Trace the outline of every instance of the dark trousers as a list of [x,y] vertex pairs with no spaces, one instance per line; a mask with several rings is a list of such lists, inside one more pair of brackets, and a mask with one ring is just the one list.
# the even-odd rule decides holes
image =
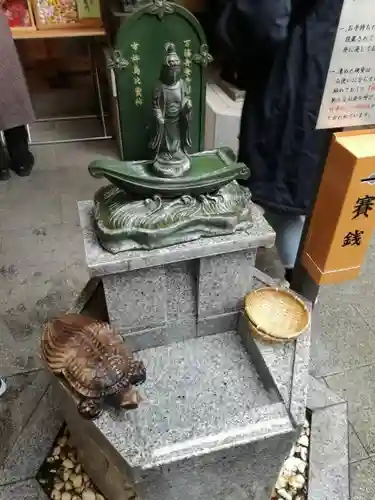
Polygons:
[[[3,131],[4,135],[6,148],[11,162],[14,167],[22,166],[28,164],[30,160],[30,155],[28,141],[28,136],[26,126],[20,126]],[[5,155],[3,150],[1,153],[1,163],[5,159]]]

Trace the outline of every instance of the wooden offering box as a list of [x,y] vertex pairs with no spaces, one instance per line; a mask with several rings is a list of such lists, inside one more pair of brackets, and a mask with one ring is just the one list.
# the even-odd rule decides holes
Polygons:
[[302,255],[302,264],[317,284],[333,284],[356,278],[359,274],[370,241],[375,227],[375,132],[370,130],[346,132],[335,134],[330,150],[319,190]]

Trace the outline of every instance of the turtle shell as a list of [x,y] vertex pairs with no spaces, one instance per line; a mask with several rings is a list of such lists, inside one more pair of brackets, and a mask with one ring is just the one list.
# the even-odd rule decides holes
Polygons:
[[51,371],[56,374],[64,376],[73,389],[84,397],[99,398],[120,393],[128,388],[133,375],[139,364],[133,356],[131,351],[126,348],[121,337],[106,323],[94,320],[85,316],[74,314],[68,314],[53,319],[46,324],[42,336],[42,354]]

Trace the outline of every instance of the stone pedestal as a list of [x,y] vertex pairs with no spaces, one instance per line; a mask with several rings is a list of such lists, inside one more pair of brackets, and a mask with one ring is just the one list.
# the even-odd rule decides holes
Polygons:
[[147,371],[147,382],[139,388],[143,400],[138,410],[127,412],[108,409],[95,421],[82,420],[69,391],[58,381],[58,386],[64,402],[65,417],[83,465],[107,500],[130,500],[135,493],[140,500],[178,500],[192,498],[203,500],[268,500],[282,463],[291,448],[298,428],[304,421],[308,368],[310,331],[296,341],[285,345],[261,345],[250,336],[247,321],[241,312],[244,295],[254,286],[275,284],[253,267],[258,246],[272,244],[274,235],[255,207],[253,215],[254,223],[251,231],[230,236],[203,239],[158,250],[125,252],[117,255],[108,254],[99,247],[92,229],[91,218],[92,202],[81,202],[79,208],[84,234],[87,260],[92,276],[100,279],[104,287],[92,288],[92,300],[80,302],[80,309],[83,313],[97,317],[105,301],[110,321],[120,330],[126,341],[138,350],[137,356],[144,361]]
[[224,332],[235,329],[245,294],[252,289],[256,251],[259,246],[272,246],[274,239],[274,234],[256,207],[253,207],[253,225],[250,230],[237,233],[228,236],[205,238],[160,249],[130,251],[112,255],[101,248],[93,231],[91,218],[92,202],[79,202],[79,208],[81,223],[83,229],[87,263],[92,276],[100,277],[103,283],[109,319],[112,325],[118,329],[132,348],[136,350],[159,346],[200,336]]

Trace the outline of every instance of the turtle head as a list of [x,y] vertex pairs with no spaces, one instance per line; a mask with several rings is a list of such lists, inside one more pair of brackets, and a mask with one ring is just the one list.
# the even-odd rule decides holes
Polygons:
[[141,361],[134,361],[131,368],[130,372],[128,375],[128,379],[131,385],[139,385],[144,383],[146,379],[146,370],[143,362]]
[[142,399],[139,394],[138,391],[132,388],[128,388],[130,389],[124,391],[121,396],[122,396],[120,403],[120,407],[126,410],[137,409]]

